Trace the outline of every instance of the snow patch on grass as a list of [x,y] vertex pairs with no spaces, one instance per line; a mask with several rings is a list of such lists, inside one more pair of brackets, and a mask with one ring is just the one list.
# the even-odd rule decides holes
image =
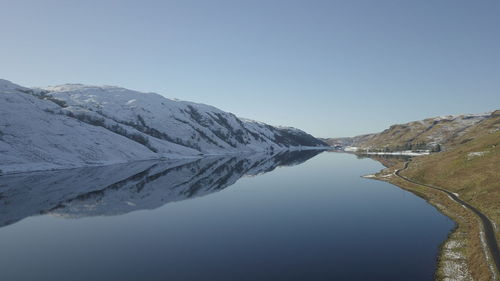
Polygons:
[[480,233],[480,238],[481,242],[485,257],[488,262],[488,266],[492,274],[493,278],[494,281],[498,280],[497,272],[496,271],[493,264],[492,259],[489,253],[487,244],[485,234],[483,230],[481,230]]
[[482,151],[478,152],[471,152],[467,154],[467,160],[470,160],[475,158],[484,156],[486,154],[490,152],[488,151]]
[[451,239],[447,241],[443,247],[442,262],[442,266],[441,270],[444,276],[443,280],[466,281],[473,280],[468,269],[466,262],[465,257],[461,250],[464,247],[463,242],[455,239]]

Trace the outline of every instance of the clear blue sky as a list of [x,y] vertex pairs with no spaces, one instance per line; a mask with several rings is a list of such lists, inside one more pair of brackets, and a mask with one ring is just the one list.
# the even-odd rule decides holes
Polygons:
[[291,0],[165,1],[47,1],[0,0],[0,77],[25,86],[42,86],[69,83],[116,85],[143,91],[153,91],[170,97],[210,104],[241,116],[277,125],[295,126],[320,137],[346,136],[379,131],[392,124],[447,114],[484,112],[500,108],[500,1],[440,0],[295,1]]

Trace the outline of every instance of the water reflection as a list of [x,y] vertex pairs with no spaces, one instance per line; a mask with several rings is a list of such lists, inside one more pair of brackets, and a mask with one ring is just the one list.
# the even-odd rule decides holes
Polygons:
[[[353,152],[355,153],[349,153],[349,154],[355,154],[357,159],[371,159],[376,161],[380,163],[386,167],[391,167],[401,163],[403,163],[410,160],[413,156],[403,155],[383,155],[367,154],[357,153]],[[332,153],[345,153],[347,152],[335,150],[330,150],[327,152]]]
[[374,155],[360,154],[356,154],[356,155],[358,159],[363,159],[368,158],[376,161],[380,163],[386,167],[391,167],[401,163],[403,163],[410,160],[413,156],[401,155]]
[[138,210],[157,208],[167,203],[205,195],[221,190],[233,184],[243,176],[250,176],[268,172],[280,166],[298,165],[322,152],[318,150],[308,150],[304,151],[288,151],[275,154],[257,154],[226,157],[210,157],[194,160],[160,161],[146,161],[117,165],[15,175],[0,176],[0,227],[8,225],[37,214],[49,214],[74,218],[91,216],[118,215]]

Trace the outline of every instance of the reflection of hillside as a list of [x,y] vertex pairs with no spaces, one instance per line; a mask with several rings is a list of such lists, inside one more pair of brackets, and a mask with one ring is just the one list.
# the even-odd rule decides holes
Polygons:
[[356,154],[356,155],[358,159],[369,158],[371,159],[379,162],[386,167],[391,167],[396,165],[400,163],[403,163],[409,160],[413,156],[401,155],[376,155],[360,154]]
[[47,213],[69,217],[79,217],[105,215],[118,215],[136,210],[157,208],[167,203],[205,195],[225,188],[233,184],[241,177],[247,175],[255,175],[271,171],[280,166],[297,165],[313,157],[322,151],[316,150],[289,151],[271,155],[265,154],[242,155],[219,157],[209,157],[196,160],[165,161],[155,162],[147,161],[103,167],[96,167],[20,175],[4,176],[0,177],[0,226],[7,225],[29,216]]

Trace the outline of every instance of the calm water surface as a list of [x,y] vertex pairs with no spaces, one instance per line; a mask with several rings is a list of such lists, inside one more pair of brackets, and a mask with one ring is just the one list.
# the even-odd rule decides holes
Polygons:
[[123,281],[184,280],[397,280],[432,280],[439,246],[453,226],[452,222],[420,198],[387,183],[359,177],[382,169],[379,163],[369,159],[358,159],[352,154],[308,152],[209,158],[194,161],[160,162],[141,162],[125,165],[0,177],[0,280],[12,281],[23,280],[83,280]]

